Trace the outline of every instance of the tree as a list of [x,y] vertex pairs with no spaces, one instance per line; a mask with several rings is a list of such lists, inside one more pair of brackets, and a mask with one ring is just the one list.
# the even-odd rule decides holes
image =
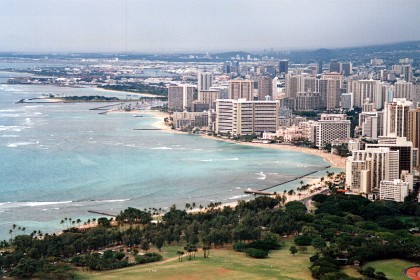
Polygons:
[[178,258],[179,262],[182,262],[182,256],[184,255],[184,251],[177,251]]
[[141,249],[147,253],[147,252],[150,248],[149,241],[145,240],[141,243]]
[[290,253],[294,256],[298,251],[299,250],[295,247],[297,246],[291,246],[289,249]]
[[326,247],[326,241],[321,237],[316,237],[312,240],[311,244],[313,247],[319,250],[320,250]]
[[101,217],[100,219],[99,217],[97,221],[99,226],[106,227],[110,227],[111,225],[110,221],[106,218],[105,217]]
[[203,246],[203,250],[204,258],[208,258],[209,257],[209,253],[211,248],[210,246]]

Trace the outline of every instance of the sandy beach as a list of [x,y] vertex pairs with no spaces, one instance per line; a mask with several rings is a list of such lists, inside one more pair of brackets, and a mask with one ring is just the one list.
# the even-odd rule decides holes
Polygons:
[[[329,153],[320,150],[294,146],[289,144],[265,144],[261,143],[239,142],[233,140],[210,136],[201,133],[200,137],[242,145],[245,145],[253,147],[269,148],[273,149],[300,152],[315,155],[321,157],[333,167],[340,168],[345,168],[345,158]],[[320,178],[315,178],[306,183],[311,186],[306,191],[297,191],[293,194],[283,193],[279,193],[276,195],[285,196],[286,202],[293,201],[303,200],[315,194],[325,191],[327,188],[324,184],[320,182]],[[111,111],[111,113],[124,113],[145,114],[149,114],[158,119],[152,126],[165,132],[179,134],[187,134],[184,132],[173,129],[164,123],[164,118],[169,117],[169,113],[152,110],[134,110],[129,112],[121,111]],[[235,207],[238,203],[238,201],[233,201],[228,203],[224,203],[216,208],[223,208],[224,206]],[[200,209],[196,208],[188,211],[191,212],[195,212],[206,211],[206,208]],[[301,187],[296,180],[296,188]],[[327,178],[324,182],[328,180]]]
[[[224,139],[217,137],[210,136],[204,134],[200,135],[200,136],[205,138],[222,141],[228,142],[241,145],[245,145],[254,147],[269,148],[274,149],[300,152],[315,155],[321,157],[326,161],[330,163],[332,167],[341,168],[345,168],[346,162],[346,158],[331,153],[325,152],[321,150],[302,147],[294,146],[290,144],[265,144],[261,143],[239,142],[228,139]],[[152,126],[168,132],[175,133],[180,133],[184,134],[186,133],[176,130],[172,129],[164,123],[163,119],[170,115],[167,113],[156,111],[152,111],[139,111],[144,113],[151,114],[161,120],[159,120],[152,124]]]

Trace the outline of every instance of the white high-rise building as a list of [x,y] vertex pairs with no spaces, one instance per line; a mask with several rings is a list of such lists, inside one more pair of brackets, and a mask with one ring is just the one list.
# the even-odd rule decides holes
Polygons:
[[417,150],[413,148],[413,143],[409,141],[408,142],[406,137],[391,137],[380,136],[378,139],[378,144],[366,144],[366,148],[375,148],[384,147],[388,148],[392,151],[399,151],[399,174],[405,170],[409,173],[412,173],[413,167],[415,164],[415,159],[417,152]]
[[380,109],[383,107],[383,103],[381,86],[381,82],[378,80],[353,80],[348,83],[347,88],[347,92],[353,92],[354,96],[354,105],[360,108],[367,98],[368,99],[375,104],[376,109]]
[[346,139],[350,138],[350,129],[351,123],[344,114],[321,114],[321,119],[317,122],[316,139],[315,145],[320,149],[323,149],[327,144],[331,144],[332,141],[338,139]]
[[414,84],[411,82],[407,82],[402,80],[398,80],[394,85],[394,98],[405,98],[408,100],[412,100],[414,96],[415,88]]
[[216,102],[216,110],[217,114],[216,121],[216,127],[215,132],[221,134],[242,135],[259,134],[265,132],[275,132],[278,130],[279,122],[278,116],[279,112],[279,101],[248,101],[244,99],[235,100],[229,99],[225,100],[219,99]]
[[399,178],[399,151],[391,151],[389,148],[382,147],[378,148],[368,148],[364,150],[353,151],[351,156],[347,158],[346,165],[346,184],[348,189],[354,192],[367,194],[374,193],[379,194],[380,184],[381,180],[393,180]]
[[408,125],[409,111],[411,106],[413,105],[411,101],[408,101],[404,98],[394,98],[392,102],[386,102],[383,112],[384,112],[384,120],[383,124],[384,126],[383,130],[384,136],[404,137],[408,137]]
[[409,191],[409,183],[398,179],[393,179],[395,180],[384,180],[380,182],[379,199],[382,200],[389,200],[399,202],[404,202],[405,197],[408,195]]

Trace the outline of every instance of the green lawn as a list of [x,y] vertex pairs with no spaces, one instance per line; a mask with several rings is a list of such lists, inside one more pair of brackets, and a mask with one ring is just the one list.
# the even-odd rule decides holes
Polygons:
[[180,264],[176,256],[176,252],[179,248],[172,246],[164,248],[162,253],[165,257],[164,260],[158,263],[146,265],[140,265],[122,269],[102,272],[86,272],[82,271],[78,273],[77,279],[149,279],[153,278],[158,279],[195,279],[199,280],[216,279],[286,279],[304,279],[312,279],[311,274],[308,268],[310,265],[309,258],[313,252],[310,247],[307,254],[297,254],[293,257],[288,250],[291,245],[291,241],[289,239],[281,250],[271,251],[268,259],[256,259],[248,257],[243,253],[237,252],[229,248],[213,249],[210,252],[210,258],[204,259],[201,251],[197,254],[196,259],[189,261],[184,257],[184,261]]
[[405,280],[410,279],[403,274],[403,273],[406,268],[416,265],[416,264],[408,261],[397,259],[391,259],[389,260],[385,260],[375,261],[369,262],[364,265],[364,267],[370,266],[374,268],[375,268],[376,271],[380,271],[386,274],[386,275],[389,279],[396,280]]

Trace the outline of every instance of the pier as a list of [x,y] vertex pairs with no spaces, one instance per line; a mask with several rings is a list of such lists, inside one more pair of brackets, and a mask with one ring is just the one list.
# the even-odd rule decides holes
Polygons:
[[[268,187],[259,190],[259,191],[263,191],[276,187],[286,184],[293,181],[298,180],[311,175],[323,170],[317,170],[319,171],[314,171],[303,175],[286,181],[279,184],[278,184]],[[331,168],[330,167],[332,166],[328,166],[323,169]]]
[[245,194],[260,195],[267,195],[269,196],[277,194],[274,192],[266,192],[259,190],[254,190],[248,189],[250,190],[245,190],[244,192]]
[[[319,171],[314,171],[292,179],[286,181],[279,184],[278,184],[268,187],[258,190],[253,190],[249,189],[244,191],[245,194],[261,195],[265,195],[269,196],[278,194],[275,192],[266,192],[266,190],[286,184],[303,178],[311,175],[320,171],[322,170],[317,170]],[[324,168],[326,169],[331,167],[332,166],[328,166]]]
[[136,128],[132,130],[144,131],[148,131],[153,130],[151,131],[156,130],[163,130],[159,128]]
[[115,217],[117,216],[115,215],[106,213],[97,211],[89,210],[87,211],[90,213],[97,214],[106,216]]
[[98,110],[103,111],[108,110],[109,107],[113,107],[118,105],[122,105],[125,103],[120,102],[122,103],[118,103],[104,106],[97,107],[89,109],[90,110]]

